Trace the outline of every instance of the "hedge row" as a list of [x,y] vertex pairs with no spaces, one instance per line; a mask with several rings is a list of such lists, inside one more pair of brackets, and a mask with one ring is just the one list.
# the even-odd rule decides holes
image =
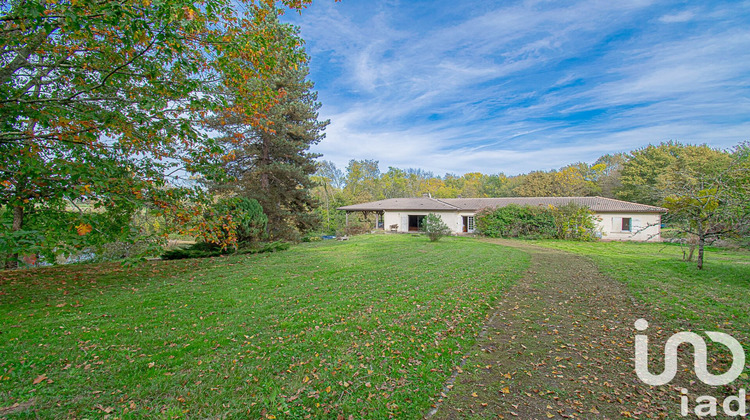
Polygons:
[[522,206],[513,204],[495,209],[485,209],[479,212],[476,217],[476,228],[482,234],[489,237],[547,239],[562,239],[582,241],[592,241],[597,239],[597,233],[593,213],[586,207],[572,202],[559,207],[551,206],[544,207]]

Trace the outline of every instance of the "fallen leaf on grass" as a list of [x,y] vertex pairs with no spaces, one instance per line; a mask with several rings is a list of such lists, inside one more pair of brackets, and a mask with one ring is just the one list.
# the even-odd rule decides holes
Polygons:
[[113,407],[104,407],[101,405],[96,405],[94,408],[102,411],[108,414],[115,410],[114,409]]
[[49,378],[44,374],[41,375],[40,375],[33,380],[33,385],[36,385]]

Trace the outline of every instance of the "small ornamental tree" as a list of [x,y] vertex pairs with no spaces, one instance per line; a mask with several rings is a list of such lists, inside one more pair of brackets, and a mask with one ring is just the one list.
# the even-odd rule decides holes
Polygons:
[[669,176],[664,176],[661,180],[664,194],[663,205],[669,210],[668,217],[670,225],[678,231],[695,238],[695,243],[691,245],[689,261],[696,246],[698,251],[697,268],[702,270],[704,262],[704,246],[712,240],[724,238],[747,238],[750,231],[750,147],[746,142],[736,148],[730,156],[730,160],[722,166],[718,165],[708,169],[685,161],[681,158],[676,159]]
[[449,235],[451,232],[450,228],[444,223],[441,217],[434,213],[430,213],[424,217],[421,228],[432,242],[438,241],[442,236]]

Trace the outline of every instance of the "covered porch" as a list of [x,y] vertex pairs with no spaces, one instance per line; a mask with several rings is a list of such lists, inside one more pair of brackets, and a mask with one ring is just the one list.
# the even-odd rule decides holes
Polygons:
[[373,229],[378,230],[385,230],[384,215],[384,210],[345,210],[345,226],[348,231],[350,223],[350,214],[358,213],[362,215],[366,222],[370,215],[374,215]]

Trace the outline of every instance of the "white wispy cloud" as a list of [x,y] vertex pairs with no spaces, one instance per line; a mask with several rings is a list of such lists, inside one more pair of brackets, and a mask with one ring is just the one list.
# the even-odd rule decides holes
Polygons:
[[472,171],[517,173],[552,168],[669,139],[727,147],[749,137],[750,102],[750,34],[745,29],[750,23],[750,5],[743,3],[718,3],[690,10],[648,1],[617,2],[583,1],[561,5],[553,2],[502,2],[460,3],[441,1],[420,8],[408,2],[350,1],[338,4],[317,3],[297,20],[312,57],[312,76],[324,105],[320,116],[332,119],[326,137],[315,149],[342,167],[351,159],[378,159],[382,166],[419,167],[439,173]]
[[664,15],[658,19],[665,23],[680,23],[689,21],[693,19],[696,15],[691,11],[688,10],[676,13]]

